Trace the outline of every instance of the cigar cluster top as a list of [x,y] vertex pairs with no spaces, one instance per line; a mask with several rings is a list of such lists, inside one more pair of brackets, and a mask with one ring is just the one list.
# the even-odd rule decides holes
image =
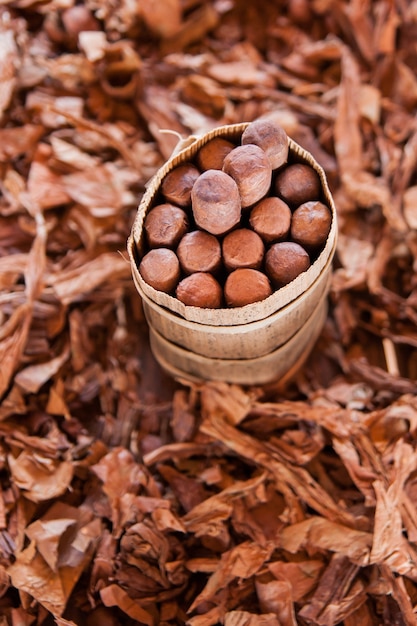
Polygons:
[[157,196],[144,221],[145,246],[139,264],[139,271],[144,281],[156,289],[171,294],[187,305],[206,308],[237,307],[261,301],[308,269],[323,249],[331,227],[332,214],[323,197],[320,178],[314,168],[290,154],[288,138],[284,129],[266,118],[251,121],[236,142],[220,137],[213,138],[200,148],[194,159],[176,166],[164,177]]

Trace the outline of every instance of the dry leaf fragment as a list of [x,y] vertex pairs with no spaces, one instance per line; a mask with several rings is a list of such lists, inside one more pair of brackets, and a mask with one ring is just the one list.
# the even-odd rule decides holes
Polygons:
[[87,208],[93,216],[101,218],[109,216],[119,211],[122,205],[122,200],[119,186],[116,180],[105,165],[97,165],[87,170],[66,175],[63,179],[63,183],[67,193],[72,199]]
[[96,167],[99,163],[99,157],[88,154],[86,151],[79,148],[71,142],[54,135],[50,139],[52,149],[52,153],[56,160],[61,163],[66,164],[74,168],[81,170],[90,170]]
[[417,230],[417,186],[410,186],[404,193],[403,199],[404,205],[403,207],[404,217],[410,229]]
[[368,241],[345,235],[341,232],[338,242],[338,254],[343,267],[336,270],[332,280],[332,288],[337,292],[357,286],[366,281],[368,264],[374,252],[374,245]]
[[373,36],[375,53],[380,54],[391,55],[395,53],[396,47],[396,38],[398,34],[398,28],[401,23],[401,19],[395,6],[389,3],[379,2],[375,7],[376,22],[374,28],[374,38]]
[[71,115],[81,117],[84,109],[84,103],[81,98],[73,96],[67,96],[55,97],[51,94],[47,92],[39,90],[29,91],[27,99],[27,107],[39,113],[43,125],[48,128],[60,128],[67,125],[67,115]]
[[226,487],[223,491],[215,495],[205,499],[201,502],[197,504],[183,516],[182,521],[185,525],[188,532],[194,532],[198,534],[204,530],[205,524],[209,526],[217,520],[225,520],[229,517],[233,510],[233,500],[249,494],[257,488],[265,479],[265,474],[260,475],[247,481],[235,481],[230,487]]
[[395,576],[387,566],[381,566],[381,572],[388,584],[391,583],[391,587],[390,592],[397,603],[401,618],[405,626],[414,626],[416,618],[415,606],[413,606],[413,602],[407,589],[404,578],[399,576]]
[[27,527],[26,533],[30,540],[34,542],[38,551],[42,556],[53,571],[57,572],[59,553],[59,543],[64,536],[66,531],[76,524],[75,519],[64,519],[42,520],[37,520]]
[[61,177],[52,171],[47,162],[49,155],[49,148],[45,146],[39,145],[36,157],[31,166],[27,184],[31,200],[41,209],[50,209],[70,202],[70,197],[66,191]]
[[342,10],[347,19],[350,23],[349,33],[354,37],[361,54],[369,63],[373,62],[375,53],[372,44],[373,26],[370,11],[371,2],[368,0],[364,2],[360,2],[353,0],[347,5],[342,5]]
[[8,160],[13,159],[24,153],[29,153],[35,150],[36,145],[42,136],[44,132],[43,126],[36,124],[26,124],[22,127],[0,128],[0,158],[5,161]]
[[141,3],[139,8],[141,16],[150,30],[162,38],[168,38],[174,36],[180,28],[182,21],[182,7],[179,0],[146,0]]
[[311,560],[290,562],[282,561],[272,561],[267,564],[268,569],[277,580],[281,580],[288,581],[291,586],[291,595],[294,602],[301,602],[316,586],[320,575],[325,565],[323,561],[311,558]]
[[157,467],[159,472],[168,483],[175,494],[183,509],[187,512],[189,511],[202,502],[208,497],[208,493],[204,486],[198,481],[192,477],[188,477],[175,469],[167,465]]
[[166,38],[161,45],[161,51],[164,55],[176,51],[182,51],[191,44],[202,40],[209,32],[215,28],[219,20],[219,16],[217,8],[208,3],[204,3],[189,14],[189,17],[184,21],[179,29],[171,36]]
[[362,84],[360,90],[359,109],[362,116],[376,125],[379,123],[381,111],[381,94],[379,90],[372,85]]
[[226,96],[224,91],[215,80],[200,74],[196,74],[184,78],[180,85],[183,97],[186,102],[199,110],[205,115],[216,119],[222,115],[227,104]]
[[349,50],[344,47],[341,59],[342,77],[339,89],[337,105],[337,115],[335,121],[334,130],[335,150],[342,179],[348,175],[355,176],[362,168],[362,139],[359,126],[359,112],[360,78],[358,64]]
[[182,443],[174,443],[158,447],[154,450],[144,455],[144,464],[151,467],[153,464],[167,461],[173,458],[179,459],[186,458],[190,456],[202,454],[210,448],[214,455],[220,454],[223,449],[222,446],[210,446],[210,444],[204,443],[191,443],[186,442]]
[[288,526],[282,530],[280,539],[282,547],[292,553],[297,553],[301,547],[324,549],[342,555],[351,561],[361,566],[366,566],[369,562],[372,543],[372,537],[371,533],[351,529],[341,525],[319,517],[311,517],[302,522]]
[[202,614],[187,619],[187,626],[213,626],[218,624],[220,620],[224,619],[224,608],[216,606],[211,608]]
[[252,542],[247,541],[241,543],[222,554],[216,571],[212,574],[203,590],[195,599],[189,609],[189,612],[196,610],[201,603],[214,600],[217,593],[221,590],[228,586],[233,579],[238,578],[246,579],[255,575],[269,558],[274,548],[273,545],[261,548]]
[[297,626],[292,594],[292,587],[289,581],[283,580],[264,580],[263,576],[259,576],[256,580],[255,587],[261,610],[263,614],[274,614],[278,619],[278,623],[290,626]]
[[[226,613],[224,617],[224,626],[281,626],[285,623],[278,620],[277,616],[272,613],[259,615],[250,613],[246,611],[235,610]],[[294,622],[287,622],[289,626]]]
[[0,34],[0,95],[0,120],[3,120],[4,113],[10,104],[17,81],[16,72],[19,63],[18,50],[12,29],[7,30],[5,29]]
[[67,599],[64,592],[62,582],[58,576],[51,570],[45,561],[36,550],[34,541],[25,550],[18,554],[15,563],[9,567],[8,571],[14,586],[33,597],[49,611],[54,615],[61,615],[65,608]]
[[366,506],[374,506],[375,502],[375,497],[372,485],[377,476],[384,474],[377,450],[368,445],[363,449],[361,445],[361,438],[357,438],[352,440],[346,439],[341,439],[334,437],[333,444],[335,450],[341,459],[352,480],[356,486],[364,496]]
[[370,608],[367,604],[363,604],[358,607],[351,613],[345,617],[344,626],[373,626],[374,622]]
[[104,56],[106,48],[108,44],[106,34],[101,31],[83,31],[79,33],[78,42],[79,47],[84,53],[89,61],[93,63],[101,60]]
[[[90,85],[96,82],[97,78],[94,66],[88,61],[84,55],[69,53],[67,54],[62,54],[53,58],[47,58],[43,56],[38,56],[36,61],[40,68],[47,70],[49,77],[54,78],[57,82],[61,83],[62,87],[69,92],[76,92],[80,87]],[[62,97],[67,99],[67,96]]]
[[130,41],[126,40],[121,40],[113,43],[108,43],[105,49],[103,59],[99,62],[98,71],[102,88],[107,95],[117,99],[128,99],[138,95],[141,85],[141,72],[142,62],[134,47]]
[[[208,382],[201,390],[201,399],[203,407],[202,413],[213,417],[214,413],[227,416],[228,420],[233,424],[239,424],[246,416],[251,406],[252,398],[252,393],[248,393],[236,385],[230,385],[220,382]],[[256,390],[253,394],[255,396]]]
[[162,532],[167,531],[186,533],[186,529],[184,525],[180,519],[170,510],[166,508],[159,507],[154,510],[152,514],[152,518],[154,522],[157,529]]
[[398,506],[401,495],[398,491],[398,487],[394,484],[386,490],[380,481],[375,481],[374,486],[376,498],[375,524],[372,550],[370,558],[371,563],[385,564],[393,571],[417,581],[417,553],[414,547],[404,536],[401,512]]
[[252,65],[247,61],[236,61],[232,62],[212,65],[208,68],[208,73],[211,78],[219,82],[231,85],[235,85],[243,87],[253,87],[261,86],[269,88],[274,87],[274,79],[269,73]]
[[343,178],[346,191],[358,207],[371,208],[374,206],[380,206],[386,219],[393,230],[404,234],[407,230],[407,227],[401,212],[392,200],[391,193],[387,181],[380,177],[376,177],[369,172],[363,171],[358,171],[355,173],[347,173]]
[[[35,540],[31,542],[27,548],[17,554],[15,562],[7,569],[15,587],[27,593],[48,610],[54,616],[61,616],[64,611],[71,593],[85,568],[91,560],[93,542],[98,538],[101,532],[101,524],[98,519],[88,523],[81,523],[76,534],[72,539],[72,554],[77,553],[77,558],[67,564],[61,555],[62,564],[56,563],[54,543],[61,540],[59,532],[59,522],[55,524],[46,522],[44,526],[38,523],[33,526],[29,534],[34,534]],[[51,569],[44,558],[45,555],[52,565],[58,566],[58,571]],[[36,540],[39,540],[44,556],[36,549]],[[49,513],[53,516],[59,513],[59,506]],[[80,541],[80,535],[84,536],[80,546],[81,550],[76,549]],[[65,528],[69,528],[72,524],[63,523]],[[77,516],[72,508],[73,515],[77,520]],[[67,513],[68,508],[64,507]]]
[[48,276],[48,282],[53,288],[59,300],[65,305],[75,301],[82,300],[95,289],[105,283],[110,279],[114,280],[130,276],[130,268],[127,262],[118,253],[106,252],[83,264],[82,273],[79,268]]
[[148,626],[154,626],[156,623],[156,617],[154,616],[142,607],[140,602],[130,598],[126,591],[116,584],[112,584],[100,590],[100,596],[104,605],[108,607],[115,606],[119,608],[127,615],[141,624],[145,624]]
[[29,450],[23,450],[15,459],[10,453],[8,460],[11,474],[15,483],[18,488],[24,491],[25,497],[34,502],[42,502],[59,496],[65,493],[71,482],[73,476],[74,468],[72,462],[68,460],[61,461],[48,458],[39,454],[35,454]]
[[47,362],[38,364],[32,365],[18,372],[15,378],[15,382],[25,391],[31,393],[36,393],[42,386],[44,384],[53,377],[67,360],[70,354],[69,346],[67,346],[60,355],[59,355]]
[[287,466],[284,462],[278,459],[276,454],[271,454],[263,443],[241,432],[232,426],[223,418],[215,413],[208,416],[201,426],[201,431],[217,440],[221,441],[229,448],[252,463],[256,463],[272,474],[278,485],[278,491],[291,501],[295,493],[302,502],[306,502],[311,507],[325,517],[349,525],[355,525],[354,517],[345,509],[335,503],[329,495],[312,477],[304,468]]
[[11,332],[0,340],[0,360],[1,364],[0,373],[0,398],[6,392],[13,374],[17,368],[27,340],[31,319],[31,314],[32,310],[29,305],[25,305],[18,308],[11,319],[14,324],[7,324]]
[[[266,546],[270,542],[274,542],[279,543],[279,537],[280,531],[284,525],[282,518],[285,511],[285,501],[281,494],[277,493],[271,484],[266,488],[266,501],[262,501],[256,493],[250,494],[234,502],[232,517],[232,524],[234,531],[251,539],[262,546]],[[250,500],[258,501],[254,503]]]
[[334,555],[324,573],[312,598],[300,611],[300,616],[320,626],[335,626],[364,603],[367,598],[365,586],[360,580],[355,578],[359,567],[350,563],[346,557]]
[[[148,478],[146,470],[140,465],[135,462],[131,454],[126,450],[122,448],[116,448],[101,458],[98,463],[92,466],[92,470],[102,482],[102,488],[109,500],[114,527],[113,532],[117,537],[122,531],[123,516],[122,518],[123,502],[124,496],[133,496],[147,487],[149,482],[152,490],[152,483]],[[132,497],[128,497],[128,508],[131,512]],[[160,495],[155,493],[151,495]]]

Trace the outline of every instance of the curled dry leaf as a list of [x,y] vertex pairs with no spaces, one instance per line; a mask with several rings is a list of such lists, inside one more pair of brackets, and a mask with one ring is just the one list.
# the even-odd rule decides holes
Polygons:
[[8,461],[11,475],[15,484],[25,495],[27,499],[37,502],[53,499],[63,494],[69,486],[72,479],[74,470],[72,462],[70,460],[59,462],[39,455],[35,456],[29,451],[23,451],[15,458],[9,454]]

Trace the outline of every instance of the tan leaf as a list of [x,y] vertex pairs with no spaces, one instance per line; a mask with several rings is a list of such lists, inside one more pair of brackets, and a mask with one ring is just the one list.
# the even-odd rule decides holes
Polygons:
[[289,582],[291,586],[291,594],[294,602],[301,602],[303,598],[309,594],[316,586],[320,575],[324,567],[324,561],[311,559],[304,561],[289,562],[281,561],[273,561],[268,564],[268,570],[279,580],[284,580]]
[[275,614],[280,624],[285,624],[289,626],[297,626],[293,601],[292,590],[292,586],[290,582],[285,580],[264,580],[261,575],[256,581],[255,586],[262,613],[267,614]]
[[376,500],[375,523],[372,550],[370,557],[370,562],[388,565],[393,571],[417,581],[417,552],[413,545],[406,539],[403,533],[403,525],[401,512],[398,506],[398,499],[400,495],[394,484],[387,491],[380,481],[375,481],[374,486],[376,494]]
[[131,618],[139,622],[148,626],[154,626],[155,622],[154,617],[142,607],[140,603],[129,597],[127,593],[122,588],[115,584],[113,584],[100,590],[100,596],[102,601],[105,606],[115,606],[122,610],[127,615]]
[[81,300],[95,289],[110,279],[129,277],[131,272],[129,264],[117,253],[107,252],[84,264],[82,273],[78,268],[69,270],[61,274],[49,275],[48,281],[63,304]]
[[34,502],[40,502],[48,500],[61,495],[66,491],[70,484],[73,476],[74,468],[71,461],[59,461],[33,454],[33,452],[28,450],[23,450],[15,459],[10,453],[8,460],[10,471],[16,486],[24,492],[26,498]]
[[[283,626],[284,622],[279,621],[276,615],[272,614],[266,614],[260,615],[254,614],[244,611],[234,610],[225,614],[224,621],[225,626]],[[290,622],[287,623],[290,626]]]
[[0,90],[0,120],[2,120],[5,111],[10,103],[17,80],[16,76],[16,72],[18,64],[18,52],[15,40],[13,30],[5,30],[0,33]]
[[212,574],[202,592],[197,596],[189,609],[190,612],[197,608],[200,603],[212,600],[219,591],[224,588],[235,578],[240,578],[245,579],[255,575],[269,558],[273,549],[272,545],[267,548],[262,548],[250,542],[244,542],[223,553],[216,571]]
[[311,517],[302,522],[288,526],[282,531],[281,536],[282,545],[290,552],[294,553],[298,552],[301,547],[313,547],[331,551],[348,557],[353,562],[365,567],[369,562],[372,543],[372,535],[366,532],[354,530],[345,526],[331,522],[322,518],[316,517]]
[[140,9],[141,15],[147,25],[153,32],[162,37],[170,37],[176,34],[181,26],[182,18],[182,8],[179,0],[144,0],[140,5]]
[[34,542],[38,551],[43,557],[51,569],[56,573],[58,564],[59,552],[59,543],[66,530],[76,523],[74,519],[56,519],[52,520],[37,520],[27,527],[26,533],[30,540]]
[[39,391],[40,387],[54,376],[68,359],[70,352],[68,345],[61,354],[47,362],[30,366],[20,371],[15,377],[15,381],[25,392],[35,393]]

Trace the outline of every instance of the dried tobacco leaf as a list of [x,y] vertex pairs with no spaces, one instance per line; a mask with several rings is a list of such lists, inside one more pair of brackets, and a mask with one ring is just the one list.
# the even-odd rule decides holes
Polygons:
[[[355,626],[414,625],[417,608],[416,553],[416,454],[417,304],[415,215],[416,157],[416,16],[413,2],[338,0],[271,2],[168,0],[133,5],[129,0],[76,2],[12,0],[0,3],[0,421],[0,622],[6,624],[147,624],[205,626],[308,624]],[[338,211],[339,236],[325,328],[305,366],[289,384],[265,388],[173,381],[159,368],[150,351],[146,322],[124,251],[136,208],[151,176],[186,138],[220,125],[252,120],[260,116],[272,117],[322,164],[328,176]]]

